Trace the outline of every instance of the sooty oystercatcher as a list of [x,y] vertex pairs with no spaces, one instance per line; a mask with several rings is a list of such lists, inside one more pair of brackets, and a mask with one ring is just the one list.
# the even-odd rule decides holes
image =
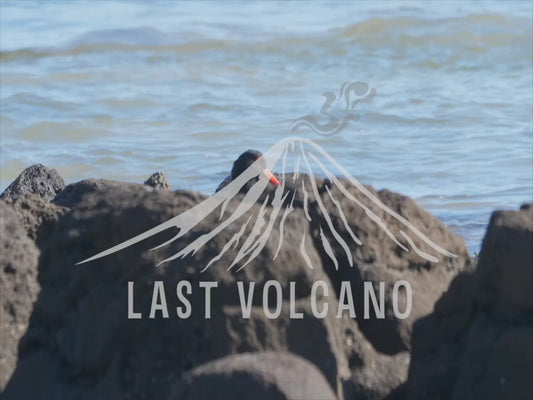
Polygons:
[[[241,174],[256,161],[259,160],[260,166],[262,169],[262,173],[268,178],[270,183],[276,186],[282,185],[281,183],[271,171],[267,168],[263,158],[261,152],[254,150],[247,150],[239,156],[237,160],[234,162],[231,174],[222,181],[217,188],[216,191],[217,192],[221,190],[230,183]],[[246,184],[241,191],[246,190]]]

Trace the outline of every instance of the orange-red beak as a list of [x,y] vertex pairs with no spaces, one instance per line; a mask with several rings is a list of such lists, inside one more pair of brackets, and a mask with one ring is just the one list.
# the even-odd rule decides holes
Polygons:
[[270,170],[266,169],[264,170],[263,171],[264,175],[268,178],[270,183],[276,186],[280,186],[281,184],[281,182],[274,176]]

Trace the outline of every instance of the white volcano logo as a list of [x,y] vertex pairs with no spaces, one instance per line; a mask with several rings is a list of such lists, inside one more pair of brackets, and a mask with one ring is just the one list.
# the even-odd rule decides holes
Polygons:
[[[243,216],[264,196],[261,208],[257,215],[250,215],[230,241],[205,265],[203,270],[207,269],[231,248],[239,249],[228,270],[240,263],[240,270],[250,263],[263,249],[273,229],[279,230],[279,242],[273,260],[283,245],[283,236],[285,220],[292,211],[296,192],[288,190],[284,178],[274,192],[266,191],[270,179],[264,173],[265,167],[272,168],[278,165],[283,177],[287,170],[287,160],[296,159],[291,172],[296,176],[306,174],[314,198],[321,213],[319,224],[321,241],[325,252],[332,260],[337,269],[339,264],[327,236],[333,237],[345,252],[349,265],[353,265],[352,255],[348,243],[336,229],[321,199],[313,171],[316,167],[343,196],[364,210],[366,216],[376,223],[396,245],[405,251],[410,249],[401,242],[407,242],[410,248],[421,257],[431,262],[438,262],[437,253],[450,257],[457,257],[433,242],[403,217],[385,205],[360,183],[319,145],[311,140],[297,137],[289,137],[278,142],[268,149],[263,156],[216,194],[188,210],[149,230],[78,263],[82,264],[106,256],[124,249],[170,228],[178,228],[179,232],[171,239],[159,245],[155,249],[168,245],[186,234],[215,210],[220,207],[219,223],[211,231],[200,236],[172,256],[161,261],[158,265],[196,252],[227,227],[237,222]],[[386,213],[398,221],[404,228],[399,231],[399,238],[392,233],[381,218],[353,195],[354,191],[365,197]],[[356,236],[350,227],[341,204],[326,185],[327,194],[335,206],[347,232],[355,245],[363,245],[362,241]],[[313,220],[309,214],[309,194],[302,179],[303,207],[307,220]],[[225,213],[226,205],[240,193],[245,194],[233,213]],[[309,268],[314,268],[304,247],[306,233],[302,233],[300,252]],[[416,247],[412,238],[416,236],[426,243],[433,254],[423,251]],[[246,227],[252,227],[251,232],[245,237]]]

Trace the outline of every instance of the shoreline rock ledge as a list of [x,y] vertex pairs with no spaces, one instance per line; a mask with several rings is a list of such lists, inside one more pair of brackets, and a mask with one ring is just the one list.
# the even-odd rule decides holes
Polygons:
[[[187,210],[209,197],[197,192],[169,190],[165,184],[154,186],[94,179],[73,183],[56,192],[34,190],[1,199],[0,280],[2,316],[0,332],[2,336],[0,389],[3,399],[179,399],[200,395],[212,398],[204,383],[215,384],[219,398],[239,398],[239,384],[272,394],[271,398],[309,398],[313,393],[326,399],[402,400],[416,397],[420,389],[432,394],[435,389],[430,358],[423,355],[427,349],[433,355],[446,354],[446,337],[427,343],[436,333],[423,328],[428,320],[436,330],[442,325],[436,314],[446,303],[466,344],[464,329],[479,332],[487,318],[471,325],[471,311],[465,318],[460,299],[475,292],[477,300],[469,302],[480,309],[513,310],[514,322],[523,323],[503,344],[527,338],[528,296],[514,280],[528,281],[521,268],[501,268],[489,260],[516,261],[512,253],[492,245],[482,253],[483,279],[475,291],[463,283],[480,272],[473,268],[464,242],[441,222],[404,195],[366,187],[374,196],[429,236],[431,240],[459,256],[430,265],[412,252],[400,251],[360,208],[337,194],[326,179],[315,179],[317,191],[313,193],[308,175],[283,177],[289,191],[304,187],[309,195],[307,207],[301,197],[295,198],[293,211],[288,215],[281,249],[274,263],[272,259],[280,238],[277,232],[268,237],[263,251],[243,270],[227,270],[239,249],[229,248],[208,270],[200,271],[243,228],[247,235],[253,227],[242,228],[247,216],[241,217],[195,253],[154,268],[156,264],[218,225],[220,212],[216,211],[171,245],[154,251],[147,251],[177,234],[172,229],[125,250],[79,267],[75,263],[147,230]],[[385,309],[390,310],[393,283],[400,278],[409,281],[413,288],[413,312],[410,318],[399,320],[389,311],[383,319],[362,319],[362,283],[370,281],[377,291],[380,282],[385,282]],[[318,196],[332,217],[332,223],[346,241],[351,238],[329,194],[336,195],[355,234],[364,239],[364,245],[351,248],[352,268],[345,259],[346,253],[338,244],[330,249],[340,259],[338,270],[320,245],[322,238],[319,222],[322,210],[315,204]],[[194,289],[188,298],[194,307],[189,319],[176,318],[176,284],[185,279],[197,288],[200,281],[218,281],[211,300],[211,319],[204,319],[204,291]],[[277,320],[265,317],[262,300],[263,289],[268,280],[276,280],[282,286],[281,315]],[[330,289],[328,310],[322,319],[314,318],[310,305],[312,283],[324,280]],[[155,281],[163,281],[172,318],[148,318]],[[341,281],[351,282],[357,318],[336,318]],[[236,282],[255,282],[248,319],[243,319]],[[402,228],[353,190],[351,194],[377,214],[394,233]],[[128,282],[134,282],[134,309],[146,316],[141,319],[128,319]],[[465,372],[453,381],[459,397],[474,378]],[[486,243],[499,242],[521,225],[494,231]],[[240,194],[226,204],[226,212],[232,213],[244,198]],[[255,203],[249,212],[269,216],[271,209]],[[302,245],[314,267],[310,270],[298,251]],[[497,359],[512,370],[519,365],[501,355]],[[496,297],[492,293],[501,279],[507,288]],[[500,311],[497,327],[505,328],[505,311]],[[303,319],[289,319],[291,306]],[[451,371],[457,371],[457,360],[450,355]],[[476,361],[475,348],[463,358]],[[293,298],[289,298],[291,282],[297,282]],[[421,239],[413,244],[423,251],[427,249]],[[159,172],[153,182],[164,182]],[[57,187],[45,182],[43,187]]]

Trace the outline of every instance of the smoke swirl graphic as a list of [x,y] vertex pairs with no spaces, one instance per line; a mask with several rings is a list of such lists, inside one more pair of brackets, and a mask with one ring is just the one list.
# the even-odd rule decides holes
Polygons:
[[[365,102],[370,102],[377,93],[376,89],[372,88],[366,83],[357,81],[359,82],[346,82],[342,84],[338,96],[332,92],[326,92],[322,94],[326,99],[320,111],[321,117],[326,118],[326,122],[321,124],[315,115],[308,115],[300,117],[295,120],[290,124],[289,128],[293,133],[302,128],[307,127],[317,134],[323,136],[331,136],[340,133],[343,129],[347,127],[350,121],[356,121],[361,117],[355,111],[355,107],[358,103]],[[341,119],[332,113],[332,106],[337,103],[344,104],[344,108],[341,113]]]

